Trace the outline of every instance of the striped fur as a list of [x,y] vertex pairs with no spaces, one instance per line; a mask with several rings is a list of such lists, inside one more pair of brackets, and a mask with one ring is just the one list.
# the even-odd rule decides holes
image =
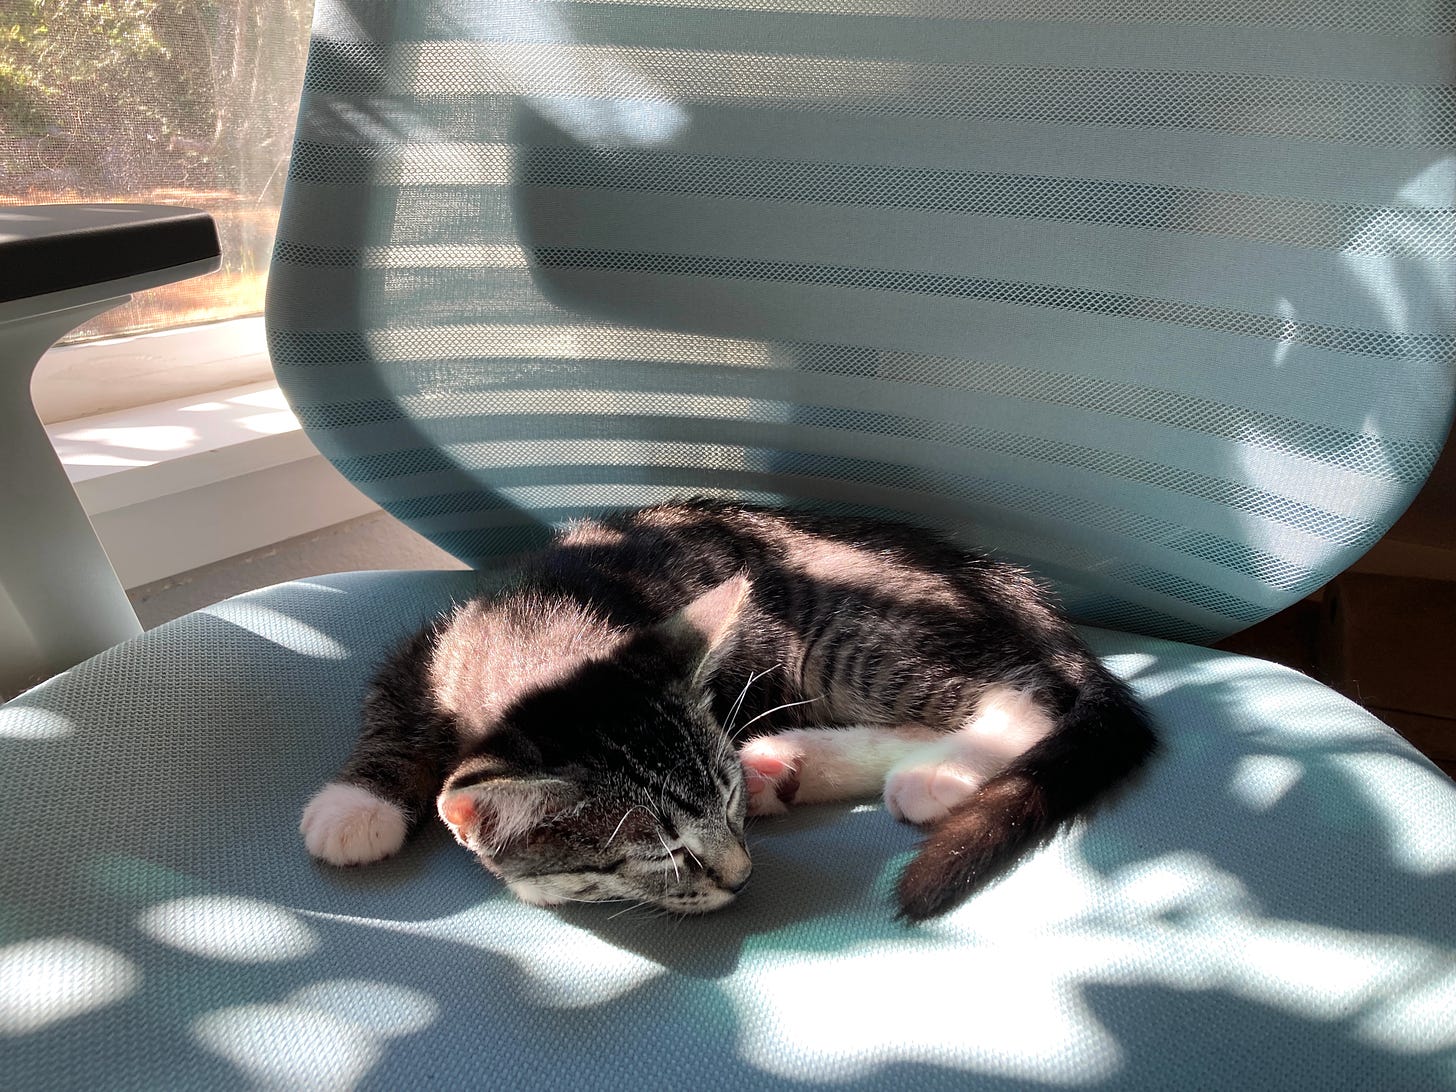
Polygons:
[[[528,902],[631,900],[686,914],[730,903],[749,877],[743,818],[805,803],[862,796],[881,787],[895,816],[928,826],[928,838],[900,881],[900,912],[917,921],[950,908],[1125,780],[1152,752],[1155,738],[1128,691],[1098,663],[1029,575],[902,525],[691,500],[576,524],[526,567],[511,591],[463,605],[418,636],[381,669],[368,695],[361,741],[337,781],[363,790],[360,823],[376,812],[369,794],[418,823],[433,806],[459,839]],[[320,814],[305,814],[310,848],[328,841]]]

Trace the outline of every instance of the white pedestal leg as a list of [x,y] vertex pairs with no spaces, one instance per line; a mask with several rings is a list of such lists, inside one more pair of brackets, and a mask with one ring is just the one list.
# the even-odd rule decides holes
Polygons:
[[60,337],[89,318],[127,301],[127,295],[36,314],[0,319],[0,466],[4,467],[7,486],[0,503],[0,694],[13,692],[142,632],[137,617],[33,408],[29,387],[36,362]]

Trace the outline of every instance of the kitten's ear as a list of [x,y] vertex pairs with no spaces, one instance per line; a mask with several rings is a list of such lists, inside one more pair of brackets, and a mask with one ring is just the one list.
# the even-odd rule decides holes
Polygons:
[[[437,810],[460,844],[473,849],[497,850],[573,802],[577,796],[576,787],[570,782],[556,778],[496,777],[457,787],[448,784],[437,799]],[[471,833],[476,834],[478,846],[471,846]]]
[[751,586],[750,578],[740,573],[705,592],[660,624],[659,629],[671,642],[683,648],[693,664],[692,681],[697,683],[711,676],[736,643],[739,627]]

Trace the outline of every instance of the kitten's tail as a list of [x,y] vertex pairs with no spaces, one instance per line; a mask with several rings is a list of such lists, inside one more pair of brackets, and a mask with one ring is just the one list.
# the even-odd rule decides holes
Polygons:
[[1061,826],[1089,812],[1149,759],[1157,744],[1144,711],[1121,682],[1098,671],[1081,689],[1073,704],[1052,730],[936,825],[902,875],[898,884],[899,916],[916,922],[941,914],[1009,869],[1024,853],[1048,840]]

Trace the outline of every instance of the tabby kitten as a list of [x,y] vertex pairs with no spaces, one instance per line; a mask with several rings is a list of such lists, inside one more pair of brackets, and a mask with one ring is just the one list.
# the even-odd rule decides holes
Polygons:
[[429,626],[383,665],[367,692],[361,737],[339,776],[308,803],[300,825],[310,854],[335,865],[365,863],[393,854],[433,805],[458,840],[528,902],[633,900],[687,915],[731,903],[751,875],[744,816],[879,792],[894,817],[928,827],[928,837],[898,882],[899,913],[913,921],[939,914],[998,874],[1141,767],[1155,746],[1147,718],[1124,686],[1102,667],[1025,572],[955,548],[927,532],[895,524],[696,500],[576,524],[527,566],[510,591],[469,602]]

